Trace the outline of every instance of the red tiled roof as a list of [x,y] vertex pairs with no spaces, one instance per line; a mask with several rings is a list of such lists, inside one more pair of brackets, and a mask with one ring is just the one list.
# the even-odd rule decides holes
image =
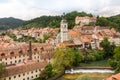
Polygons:
[[110,77],[105,80],[120,80],[120,73],[113,75]]
[[16,65],[11,65],[13,66],[6,67],[5,73],[2,75],[4,77],[5,75],[5,77],[13,75],[22,73],[34,70],[43,68],[48,64],[47,61],[41,62],[31,61],[27,61]]
[[79,33],[73,30],[69,30],[69,33],[72,37],[76,38],[77,37],[78,38],[79,37]]

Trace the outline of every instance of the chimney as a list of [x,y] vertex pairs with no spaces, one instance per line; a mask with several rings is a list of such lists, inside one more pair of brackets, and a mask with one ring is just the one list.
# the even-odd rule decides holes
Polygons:
[[29,59],[32,60],[32,48],[31,41],[29,41]]

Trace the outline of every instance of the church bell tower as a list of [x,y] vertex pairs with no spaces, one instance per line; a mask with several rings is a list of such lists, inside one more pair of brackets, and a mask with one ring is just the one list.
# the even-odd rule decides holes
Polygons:
[[61,42],[68,41],[68,24],[65,18],[65,13],[63,13],[63,14],[60,26],[61,34]]

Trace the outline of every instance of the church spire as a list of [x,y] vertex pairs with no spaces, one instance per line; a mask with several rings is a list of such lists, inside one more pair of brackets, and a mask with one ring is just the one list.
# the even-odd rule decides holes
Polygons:
[[62,16],[62,19],[65,19],[65,11]]
[[67,22],[65,17],[65,13],[63,13],[61,23],[66,23]]
[[65,18],[65,13],[63,13],[61,22],[60,26],[61,25],[60,27],[61,31],[61,42],[68,41],[68,24]]

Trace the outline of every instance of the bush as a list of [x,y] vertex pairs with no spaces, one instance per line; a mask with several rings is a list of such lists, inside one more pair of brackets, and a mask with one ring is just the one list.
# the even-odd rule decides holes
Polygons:
[[104,57],[104,55],[102,51],[94,51],[92,55],[95,56],[96,60],[102,60]]
[[96,60],[95,56],[94,56],[91,54],[87,55],[87,56],[86,60],[89,61],[95,61]]
[[115,69],[117,65],[117,61],[113,59],[109,59],[108,62],[112,68],[113,67]]
[[4,63],[0,63],[0,75],[4,73],[5,71],[5,64]]

